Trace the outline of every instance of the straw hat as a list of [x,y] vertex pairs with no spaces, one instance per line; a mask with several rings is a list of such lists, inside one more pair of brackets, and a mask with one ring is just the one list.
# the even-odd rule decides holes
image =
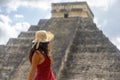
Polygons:
[[54,34],[48,31],[42,30],[40,30],[35,33],[35,39],[31,42],[35,43],[40,42],[51,42],[49,41],[53,40],[54,36]]

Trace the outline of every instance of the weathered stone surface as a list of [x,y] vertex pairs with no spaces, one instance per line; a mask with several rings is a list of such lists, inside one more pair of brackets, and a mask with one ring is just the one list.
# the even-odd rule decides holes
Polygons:
[[[104,36],[104,34],[96,29],[96,31],[93,31],[93,30],[89,28],[89,26],[85,28],[81,29],[81,27],[78,28],[76,32],[76,34],[74,38],[71,46],[68,55],[66,62],[64,63],[64,67],[62,71],[61,76],[59,79],[60,80],[118,80],[120,79],[119,75],[120,73],[120,69],[118,65],[120,65],[120,51],[110,42],[108,38]],[[82,22],[81,25],[86,23]],[[88,27],[88,30],[85,29]],[[89,19],[88,20],[89,22]]]
[[29,31],[27,32],[21,32],[18,37],[18,38],[27,39],[25,38],[30,39],[34,39],[35,31]]

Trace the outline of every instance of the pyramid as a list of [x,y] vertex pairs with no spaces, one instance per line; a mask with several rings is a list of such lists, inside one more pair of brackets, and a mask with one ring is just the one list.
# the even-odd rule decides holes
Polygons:
[[6,45],[0,45],[0,80],[27,80],[28,72],[29,74],[30,65],[28,57],[29,53],[29,49],[31,48],[32,43],[31,43],[34,38],[34,35],[37,30],[41,30],[43,29],[48,30],[55,34],[55,38],[53,42],[52,43],[52,52],[54,60],[54,63],[52,67],[54,73],[57,80],[120,80],[120,66],[119,68],[120,62],[120,52],[116,47],[114,44],[112,44],[110,40],[104,35],[102,31],[98,29],[96,25],[93,21],[94,16],[87,3],[85,2],[70,2],[66,3],[53,3],[52,5],[52,9],[51,14],[52,12],[52,17],[49,19],[40,19],[40,20],[37,25],[31,25],[27,32],[21,32],[17,38],[10,38]]

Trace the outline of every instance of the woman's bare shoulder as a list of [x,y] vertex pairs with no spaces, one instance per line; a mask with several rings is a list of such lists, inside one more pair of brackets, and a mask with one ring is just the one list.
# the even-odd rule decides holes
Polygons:
[[37,50],[36,49],[35,54],[41,58],[43,58],[43,53],[42,55],[41,51]]
[[36,50],[33,55],[32,59],[32,63],[36,64],[36,65],[40,63],[40,61],[44,60],[44,57],[40,51]]

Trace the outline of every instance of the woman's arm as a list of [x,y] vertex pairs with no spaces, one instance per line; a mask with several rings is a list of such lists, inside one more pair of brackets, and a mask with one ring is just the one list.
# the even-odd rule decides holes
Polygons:
[[37,52],[36,51],[33,55],[32,60],[32,64],[30,70],[29,77],[28,75],[28,80],[33,80],[33,79],[35,75],[37,66],[39,61],[39,57]]

